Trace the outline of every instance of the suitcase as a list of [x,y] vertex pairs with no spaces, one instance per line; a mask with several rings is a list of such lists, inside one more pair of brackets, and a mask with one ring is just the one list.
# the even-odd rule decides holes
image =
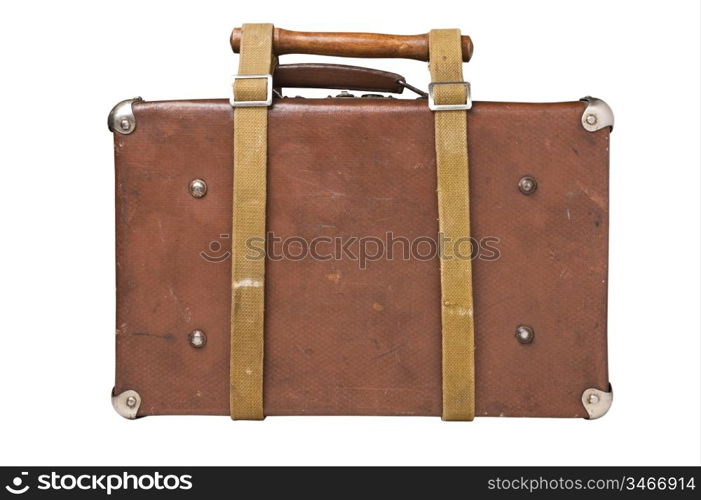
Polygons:
[[[259,419],[269,415],[386,415],[441,416],[446,420],[471,420],[476,416],[600,418],[609,408],[613,397],[607,371],[607,280],[609,136],[614,116],[605,102],[595,98],[553,103],[472,102],[460,68],[472,55],[472,41],[455,30],[435,30],[424,36],[398,36],[357,33],[300,33],[259,25],[245,25],[231,34],[232,48],[242,56],[230,99],[162,101],[127,100],[115,105],[107,120],[114,135],[116,182],[116,381],[111,400],[117,412],[128,419],[150,415],[229,415],[235,419]],[[277,65],[277,56],[292,53],[430,60],[432,83],[427,92],[413,87],[400,75],[367,68],[328,64]],[[334,88],[328,98],[295,98],[294,88]]]

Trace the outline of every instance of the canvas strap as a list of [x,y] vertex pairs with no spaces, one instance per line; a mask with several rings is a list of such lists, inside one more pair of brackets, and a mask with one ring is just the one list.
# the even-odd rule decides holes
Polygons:
[[[247,255],[247,241],[265,241],[266,229],[267,107],[263,105],[248,107],[234,107],[234,162],[232,254],[232,272],[230,366],[230,413],[232,419],[260,420],[264,418],[263,401],[263,388],[265,260]],[[272,73],[274,59],[272,53],[273,25],[269,24],[248,24],[243,26],[239,66],[239,75],[268,75]],[[264,78],[238,79],[234,81],[233,90],[235,101],[265,101],[268,91],[267,86],[269,82]]]
[[[442,337],[442,419],[447,420],[473,420],[475,411],[474,350],[474,335],[471,262],[467,133],[467,110],[434,110],[439,228],[444,243],[440,257]],[[453,82],[463,82],[462,67],[462,52],[459,30],[431,30],[429,37],[429,65],[431,74],[433,99],[436,106],[463,105],[467,102],[467,87]]]

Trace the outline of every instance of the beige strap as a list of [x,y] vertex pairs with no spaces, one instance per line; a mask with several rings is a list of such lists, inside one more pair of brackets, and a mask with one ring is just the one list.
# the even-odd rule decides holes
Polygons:
[[[437,170],[437,186],[439,217],[439,228],[445,243],[441,253],[442,347],[442,384],[443,404],[442,419],[447,420],[473,420],[475,412],[474,337],[472,286],[472,277],[469,242],[470,232],[468,173],[467,127],[467,110],[436,110],[435,114],[435,139]],[[433,98],[436,106],[465,104],[467,99],[467,87],[460,84],[441,84],[441,82],[463,82],[460,30],[432,30],[429,36],[430,68],[433,87]]]
[[[253,259],[246,255],[246,242],[254,238],[266,238],[266,180],[267,158],[267,126],[268,108],[264,106],[252,107],[234,107],[234,166],[232,261],[232,279],[230,369],[230,407],[231,419],[264,419],[263,396],[264,314],[264,297],[265,259]],[[273,58],[272,53],[273,25],[269,24],[249,24],[243,26],[239,71],[239,75],[268,75],[272,73]],[[265,101],[268,91],[266,78],[236,79],[233,90],[236,101]]]

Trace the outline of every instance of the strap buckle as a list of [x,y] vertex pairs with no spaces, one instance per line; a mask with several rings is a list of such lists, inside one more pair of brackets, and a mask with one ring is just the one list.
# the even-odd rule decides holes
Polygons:
[[230,100],[231,107],[267,107],[272,104],[273,92],[272,74],[243,75],[239,74],[234,76],[232,87],[233,88],[238,80],[251,79],[265,79],[267,84],[266,95],[266,100],[262,101],[248,101],[236,100],[235,95],[235,87],[233,90],[233,94]]
[[[465,81],[450,81],[448,82],[433,82],[429,84],[428,91],[428,105],[430,110],[435,111],[469,110],[472,106],[470,83]],[[434,100],[434,87],[443,85],[461,85],[465,87],[466,91],[466,102],[463,104],[436,104]]]

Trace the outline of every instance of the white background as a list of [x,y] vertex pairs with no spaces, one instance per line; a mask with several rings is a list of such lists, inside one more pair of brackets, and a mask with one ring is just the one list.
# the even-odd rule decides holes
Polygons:
[[[531,464],[698,464],[700,460],[700,252],[699,1],[522,1],[338,2],[322,1],[194,2],[121,0],[117,2],[4,2],[0,16],[1,77],[0,162],[2,169],[0,259],[0,385],[0,465],[107,464],[146,465],[321,464]],[[148,99],[227,97],[237,62],[228,45],[230,29],[244,22],[272,22],[283,28],[316,31],[363,31],[411,34],[441,27],[459,27],[475,41],[475,57],[464,69],[476,100],[569,101],[588,94],[604,98],[617,114],[611,152],[611,211],[609,325],[610,377],[616,392],[611,412],[599,421],[483,418],[471,423],[443,423],[437,418],[270,418],[263,422],[233,422],[225,417],[151,417],[135,421],[124,420],[112,410],[109,397],[114,377],[114,220],[112,139],[106,128],[107,113],[118,100],[138,95]],[[427,65],[415,61],[375,60],[363,64],[403,73],[410,82],[425,88],[428,81]],[[289,55],[285,62],[324,59]]]

